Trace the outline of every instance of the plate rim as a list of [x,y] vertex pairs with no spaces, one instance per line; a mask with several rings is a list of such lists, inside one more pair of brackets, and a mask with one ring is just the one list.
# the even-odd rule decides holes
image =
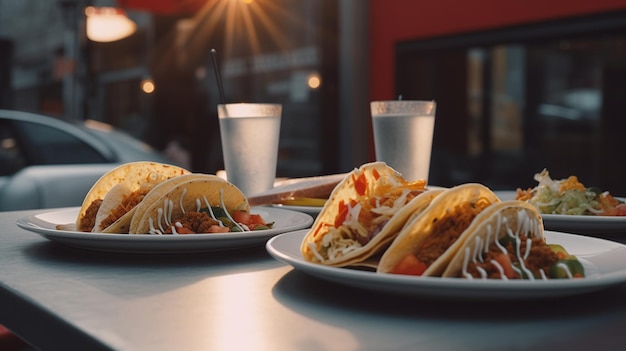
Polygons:
[[[92,233],[57,229],[52,227],[62,223],[56,223],[44,220],[37,216],[52,215],[56,213],[77,213],[80,207],[73,207],[43,210],[17,219],[15,223],[20,228],[35,233],[48,240],[76,247],[99,251],[132,252],[154,252],[165,253],[169,252],[178,253],[190,251],[212,251],[210,245],[226,245],[228,250],[251,246],[250,242],[258,242],[286,232],[303,229],[310,227],[314,221],[312,215],[302,212],[263,206],[251,207],[253,213],[264,211],[285,216],[290,215],[299,220],[296,224],[291,224],[285,227],[267,230],[238,233],[197,234],[191,235],[136,235],[113,233]],[[127,244],[133,245],[126,250],[122,247],[115,249],[110,248],[119,245]],[[200,248],[190,246],[185,250],[185,245],[196,245],[200,242],[204,246]],[[135,247],[139,245],[154,245],[149,248],[142,249]],[[168,251],[167,244],[174,244],[178,246]],[[241,245],[237,245],[237,239],[241,239]],[[45,223],[51,227],[39,225]]]
[[[293,241],[296,236],[304,237],[308,230],[299,230],[278,235],[270,239],[266,244],[266,249],[272,257],[304,273],[341,284],[354,286],[378,292],[406,295],[425,296],[441,298],[480,299],[527,299],[573,295],[598,290],[626,282],[626,268],[608,273],[596,273],[592,276],[581,279],[557,279],[545,281],[515,280],[504,281],[500,280],[470,280],[458,278],[420,277],[387,274],[327,266],[308,262],[301,258],[296,258],[290,253],[281,251],[275,244],[291,236]],[[567,235],[575,236],[578,240],[601,241],[626,251],[626,245],[609,240],[562,232],[545,230],[547,235]],[[370,285],[366,286],[369,279]]]

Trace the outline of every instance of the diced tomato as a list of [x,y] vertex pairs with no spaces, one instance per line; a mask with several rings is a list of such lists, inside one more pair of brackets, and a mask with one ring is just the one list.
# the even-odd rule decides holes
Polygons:
[[248,212],[242,211],[235,211],[232,215],[233,218],[236,222],[241,223],[247,226],[252,230],[259,226],[265,226],[266,223],[260,214],[252,214]]
[[236,210],[231,214],[233,218],[236,222],[241,223],[247,224],[250,221],[251,215],[249,212],[238,210]]
[[412,254],[408,254],[392,269],[391,273],[396,274],[410,275],[421,276],[427,268],[428,268],[426,264],[418,260],[416,256]]
[[338,205],[338,210],[337,212],[338,214],[335,218],[334,227],[337,228],[345,221],[348,211],[348,207],[343,200]]
[[505,276],[510,279],[516,277],[516,273],[513,269],[511,261],[508,255],[504,254],[501,254],[494,257],[494,259],[502,266],[504,273]]
[[250,214],[249,224],[260,225],[266,225],[266,224],[263,218],[258,214]]
[[355,181],[355,188],[357,192],[358,195],[364,195],[367,189],[367,181],[364,173],[361,173]]
[[380,177],[380,175],[376,169],[373,170],[373,175],[376,180],[378,180]]

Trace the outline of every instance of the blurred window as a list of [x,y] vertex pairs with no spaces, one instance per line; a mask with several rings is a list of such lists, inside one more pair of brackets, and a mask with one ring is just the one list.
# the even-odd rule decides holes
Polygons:
[[564,178],[574,174],[586,185],[599,187],[617,194],[626,194],[626,185],[621,181],[626,175],[620,143],[626,136],[626,120],[622,117],[626,104],[622,94],[626,89],[626,13],[622,12],[531,25],[402,44],[397,46],[397,92],[405,98],[438,100],[437,117],[430,178],[433,183],[448,186],[465,182],[478,181],[497,189],[512,189],[537,185],[532,176],[546,167],[554,178]]

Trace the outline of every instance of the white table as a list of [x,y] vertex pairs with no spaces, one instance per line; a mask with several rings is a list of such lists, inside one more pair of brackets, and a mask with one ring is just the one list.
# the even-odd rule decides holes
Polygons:
[[484,302],[442,301],[384,295],[341,286],[310,277],[271,258],[262,247],[242,251],[188,255],[130,255],[99,253],[65,247],[18,228],[15,224],[16,219],[38,211],[0,212],[0,322],[41,350],[204,350],[485,350],[607,350],[626,349],[626,284],[592,294],[554,300],[503,302]]

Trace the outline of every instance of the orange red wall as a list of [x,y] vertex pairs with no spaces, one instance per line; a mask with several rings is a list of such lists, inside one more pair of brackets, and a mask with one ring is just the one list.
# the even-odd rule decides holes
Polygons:
[[427,38],[460,33],[491,29],[554,19],[559,19],[597,13],[626,8],[626,0],[526,0],[522,1],[494,0],[370,0],[370,39],[370,100],[394,99],[395,44],[399,41]]

